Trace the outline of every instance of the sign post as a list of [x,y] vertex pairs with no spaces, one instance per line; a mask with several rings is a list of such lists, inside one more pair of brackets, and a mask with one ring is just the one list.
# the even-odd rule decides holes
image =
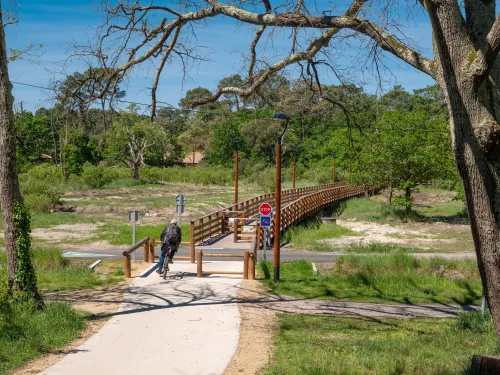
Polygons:
[[[136,243],[136,222],[139,221],[139,211],[129,211],[129,220],[131,221],[132,225],[132,245],[135,245]],[[133,252],[132,255],[132,260],[135,260],[135,252]]]
[[178,226],[180,227],[182,223],[182,219],[181,216],[184,211],[185,203],[187,200],[184,195],[180,194],[176,196],[177,210],[177,218]]
[[260,217],[260,225],[263,230],[263,243],[264,257],[264,261],[268,260],[267,259],[267,238],[269,229],[271,225],[272,213],[272,207],[269,203],[264,203],[260,206],[259,211],[261,216]]

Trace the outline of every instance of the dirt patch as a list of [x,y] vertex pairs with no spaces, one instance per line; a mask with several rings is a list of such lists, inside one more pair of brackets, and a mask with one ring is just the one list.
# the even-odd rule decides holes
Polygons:
[[469,242],[468,240],[470,236],[470,227],[466,225],[439,223],[440,222],[430,224],[424,223],[414,223],[410,225],[393,225],[351,220],[344,221],[338,220],[338,224],[361,234],[361,236],[344,236],[339,238],[322,240],[335,248],[339,248],[350,245],[366,245],[375,243],[399,245],[410,247],[416,247],[426,249],[465,251],[469,251],[473,250],[471,237]]
[[278,320],[275,312],[262,306],[250,303],[250,301],[262,298],[264,296],[262,285],[257,281],[244,280],[238,292],[238,298],[243,301],[238,304],[241,318],[240,333],[240,337],[237,350],[230,363],[224,372],[224,375],[249,375],[260,374],[262,370],[267,364],[270,357],[274,349],[274,337],[278,328]]
[[91,224],[85,223],[87,224],[65,224],[59,225],[49,228],[37,228],[32,231],[32,236],[38,239],[44,240],[55,241],[59,242],[60,241],[70,239],[85,239],[93,237],[92,231],[96,230],[99,226],[104,224],[102,223]]

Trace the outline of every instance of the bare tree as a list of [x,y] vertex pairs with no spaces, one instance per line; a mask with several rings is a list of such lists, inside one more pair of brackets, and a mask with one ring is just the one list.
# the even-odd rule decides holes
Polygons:
[[[200,21],[219,16],[226,16],[245,24],[255,25],[259,27],[250,48],[247,87],[221,87],[212,95],[194,102],[195,106],[218,100],[223,94],[235,94],[245,98],[258,92],[260,87],[275,73],[293,64],[302,62],[307,75],[314,78],[315,87],[321,94],[321,81],[316,67],[320,64],[326,65],[338,74],[334,59],[328,57],[328,53],[339,41],[355,38],[362,41],[357,45],[364,46],[365,57],[370,58],[377,72],[383,67],[383,57],[392,55],[401,61],[432,77],[442,89],[450,115],[450,129],[455,160],[464,185],[472,232],[482,281],[497,331],[500,336],[500,133],[499,92],[500,66],[496,59],[500,48],[500,19],[495,15],[496,4],[494,0],[475,1],[471,0],[419,0],[415,5],[427,14],[432,32],[434,59],[425,58],[401,32],[396,17],[390,17],[391,9],[399,11],[401,4],[389,0],[379,3],[355,0],[343,15],[331,16],[341,5],[328,9],[317,9],[314,2],[281,0],[277,5],[265,0],[243,4],[235,0],[227,4],[213,0],[189,2],[180,2],[177,10],[153,3],[142,6],[138,2],[105,8],[107,19],[100,42],[101,52],[96,54],[102,66],[113,68],[108,78],[109,86],[117,75],[125,75],[135,67],[160,55],[164,63],[176,51],[180,53],[193,50],[186,47],[187,39],[182,31],[191,32],[204,25]],[[290,53],[277,62],[269,63],[257,59],[256,47],[264,38],[263,33],[286,28],[291,30]],[[109,53],[103,53],[106,42],[110,40],[120,45]],[[161,21],[153,25],[154,15],[162,14]],[[157,68],[158,76],[164,67],[163,62]],[[189,58],[189,53],[185,53],[182,57]],[[152,95],[155,100],[155,84]]]

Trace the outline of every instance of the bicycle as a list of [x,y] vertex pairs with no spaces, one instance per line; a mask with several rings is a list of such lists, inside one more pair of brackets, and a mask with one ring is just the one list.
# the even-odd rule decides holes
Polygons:
[[167,272],[169,271],[169,258],[171,251],[171,247],[168,247],[166,251],[163,266],[160,275],[164,278],[162,279],[166,279]]

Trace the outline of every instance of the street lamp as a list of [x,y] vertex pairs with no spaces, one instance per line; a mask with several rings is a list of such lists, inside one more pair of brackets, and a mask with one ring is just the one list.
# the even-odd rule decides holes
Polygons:
[[296,158],[297,150],[295,146],[292,146],[290,150],[293,158],[292,173],[292,189],[295,189],[296,187]]
[[280,240],[281,218],[281,147],[284,134],[288,127],[291,118],[287,115],[283,113],[278,113],[272,116],[273,119],[282,120],[286,121],[283,132],[277,137],[276,160],[276,181],[275,204],[276,206],[274,220],[274,282],[279,281],[280,249]]
[[336,179],[336,152],[332,152],[333,160],[333,170],[332,175],[333,185],[335,185]]
[[235,152],[235,176],[234,197],[234,204],[238,203],[238,190],[239,170],[239,158],[238,145],[241,141],[241,138],[235,137],[231,139]]

